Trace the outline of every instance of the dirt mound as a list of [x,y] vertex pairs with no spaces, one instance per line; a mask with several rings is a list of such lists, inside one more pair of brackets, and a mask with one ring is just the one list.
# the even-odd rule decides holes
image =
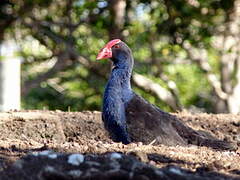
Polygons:
[[[141,143],[132,143],[128,145],[124,145],[120,143],[115,143],[111,141],[103,127],[100,112],[72,112],[50,111],[23,111],[17,112],[0,113],[0,179],[10,178],[9,173],[13,176],[19,174],[19,170],[16,170],[16,160],[23,157],[24,163],[26,163],[32,159],[37,162],[39,158],[32,155],[25,157],[26,154],[38,153],[42,151],[50,149],[60,153],[81,153],[87,156],[91,154],[96,158],[105,157],[104,153],[109,152],[119,152],[125,154],[124,159],[130,159],[134,157],[134,162],[138,160],[149,165],[140,165],[143,167],[151,165],[150,169],[163,168],[158,171],[168,173],[169,167],[176,166],[187,169],[189,173],[204,177],[219,178],[225,179],[234,178],[240,178],[240,148],[233,151],[220,151],[205,147],[192,146],[184,147],[179,146],[175,147],[169,147],[162,145],[144,145]],[[199,114],[179,113],[175,115],[183,120],[187,124],[197,130],[207,132],[210,136],[214,136],[222,140],[229,140],[240,147],[240,115],[218,114],[219,115],[206,114]],[[176,168],[176,172],[186,172],[184,170]],[[121,161],[120,164],[124,166],[125,161]],[[60,157],[65,157],[65,154],[61,154]],[[31,167],[31,164],[24,166],[25,167]],[[144,175],[150,177],[148,173]],[[54,167],[54,163],[50,162]]]

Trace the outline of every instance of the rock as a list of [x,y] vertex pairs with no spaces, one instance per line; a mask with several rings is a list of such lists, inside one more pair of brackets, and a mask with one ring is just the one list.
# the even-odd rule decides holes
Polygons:
[[8,168],[0,175],[0,179],[9,180],[48,180],[60,179],[61,180],[69,180],[76,179],[80,180],[89,179],[103,180],[118,179],[148,180],[153,179],[171,179],[176,180],[180,179],[199,180],[216,179],[229,180],[234,178],[223,175],[217,173],[217,176],[209,178],[210,173],[194,172],[180,168],[176,166],[168,166],[161,168],[157,168],[148,164],[141,162],[132,156],[119,153],[107,153],[100,155],[88,154],[86,155],[78,154],[56,153],[52,151],[44,151],[28,155],[16,161],[13,165]]

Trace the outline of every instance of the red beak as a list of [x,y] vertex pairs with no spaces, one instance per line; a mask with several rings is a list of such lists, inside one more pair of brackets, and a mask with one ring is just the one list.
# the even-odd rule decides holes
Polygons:
[[99,60],[103,59],[110,58],[112,57],[112,53],[111,48],[105,47],[104,48],[100,50],[99,54],[98,54],[96,59]]
[[100,50],[99,54],[98,54],[96,59],[98,60],[102,59],[111,58],[112,56],[112,52],[111,48],[116,44],[122,41],[119,39],[115,39],[113,40],[112,40],[106,44],[104,48]]

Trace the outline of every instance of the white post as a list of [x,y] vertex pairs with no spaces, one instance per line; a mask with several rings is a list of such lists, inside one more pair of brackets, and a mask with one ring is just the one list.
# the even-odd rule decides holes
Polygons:
[[21,61],[20,57],[17,56],[16,53],[18,51],[18,47],[16,43],[17,42],[10,40],[12,41],[3,41],[0,45],[0,111],[19,110],[20,108],[20,65]]

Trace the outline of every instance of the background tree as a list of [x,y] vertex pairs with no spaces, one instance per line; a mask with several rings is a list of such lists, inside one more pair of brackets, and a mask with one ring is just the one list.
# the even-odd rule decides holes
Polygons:
[[95,58],[98,51],[110,38],[121,38],[132,48],[136,62],[132,80],[136,91],[153,103],[165,110],[175,110],[189,109],[210,112],[227,112],[238,113],[240,109],[240,92],[239,51],[239,14],[240,0],[223,1],[211,0],[207,1],[193,0],[178,1],[164,0],[140,0],[134,1],[126,0],[94,1],[74,0],[62,1],[58,0],[52,1],[39,0],[29,1],[18,0],[20,1],[9,1],[1,8],[2,12],[7,12],[7,16],[1,14],[0,37],[14,37],[22,48],[21,56],[24,57],[22,72],[22,102],[24,108],[39,108],[60,109],[65,110],[69,107],[74,110],[95,109],[100,110],[102,94],[110,68],[107,62],[96,62]]

